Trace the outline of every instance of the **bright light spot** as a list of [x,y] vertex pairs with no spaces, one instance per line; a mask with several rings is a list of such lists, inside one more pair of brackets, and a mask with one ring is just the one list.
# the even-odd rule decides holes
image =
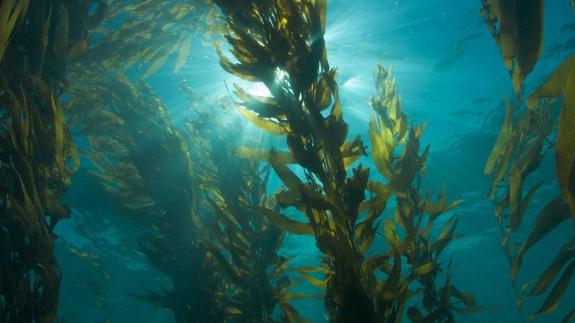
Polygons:
[[251,85],[248,89],[248,93],[255,96],[271,97],[272,96],[269,90],[265,85],[264,83],[258,82]]
[[287,76],[287,72],[277,67],[274,73],[275,81],[276,83],[280,83],[284,81],[284,80]]
[[346,81],[343,85],[345,88],[352,89],[359,89],[361,86],[360,80],[358,78],[354,77]]

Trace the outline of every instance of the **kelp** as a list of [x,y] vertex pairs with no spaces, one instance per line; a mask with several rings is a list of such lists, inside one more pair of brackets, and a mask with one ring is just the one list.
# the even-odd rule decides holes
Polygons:
[[[518,295],[518,306],[520,310],[526,297],[547,294],[540,308],[530,316],[531,321],[541,315],[556,311],[575,271],[575,265],[570,261],[574,251],[572,241],[567,242],[539,277],[529,292],[530,284],[526,283],[519,289],[517,281],[523,261],[529,250],[571,217],[575,219],[574,179],[575,167],[575,135],[572,130],[575,119],[573,103],[575,84],[574,55],[564,61],[551,75],[528,99],[525,107],[520,106],[519,113],[514,113],[512,105],[508,105],[505,121],[485,168],[485,172],[492,177],[491,195],[496,203],[496,217],[503,233],[502,247],[511,265],[510,275]],[[524,187],[528,176],[537,177],[536,171],[540,166],[546,152],[554,151],[557,183],[561,194],[552,199],[538,212],[534,224],[526,238],[518,238],[517,233],[522,227],[526,213],[535,207],[530,202],[547,180],[539,178],[525,194]],[[520,39],[529,40],[535,49],[535,42],[539,41],[543,27],[538,18],[529,28],[519,28],[515,31],[521,35]],[[541,15],[539,1],[527,4],[517,4],[517,21],[530,21],[534,14]],[[553,117],[556,98],[562,97],[560,113],[557,120]],[[538,55],[534,50],[529,60],[531,66],[535,65]],[[551,142],[553,131],[557,128],[556,142]],[[565,322],[570,320],[571,313],[564,318]]]
[[[70,59],[82,53],[76,48],[87,41],[89,29],[98,22],[98,18],[91,14],[90,8],[99,8],[102,4],[98,1],[85,0],[15,1],[7,0],[0,3],[0,81],[2,90],[0,94],[1,119],[0,132],[2,138],[0,152],[1,202],[2,214],[0,218],[0,322],[53,322],[56,318],[60,278],[60,271],[53,252],[54,235],[51,231],[60,220],[69,216],[69,209],[62,201],[62,196],[70,184],[70,178],[76,169],[77,161],[75,147],[65,121],[60,97],[66,85],[65,71]],[[75,15],[66,14],[71,9],[75,11]]]
[[206,198],[214,211],[209,224],[208,231],[213,238],[209,244],[209,248],[221,265],[230,282],[227,292],[230,298],[230,304],[226,311],[229,320],[236,322],[276,322],[274,311],[278,311],[281,322],[304,322],[290,302],[293,298],[310,297],[306,295],[297,295],[289,291],[293,284],[286,275],[288,268],[288,258],[279,256],[279,251],[286,233],[271,224],[269,219],[260,215],[260,209],[268,210],[273,202],[267,195],[267,184],[269,176],[269,167],[261,169],[257,162],[242,160],[235,156],[232,148],[235,140],[229,130],[222,128],[216,134],[212,134],[207,140],[210,144],[209,155],[213,168],[201,172],[202,182],[206,192]]
[[521,98],[524,80],[533,69],[542,51],[543,35],[543,26],[544,4],[543,0],[524,1],[516,0],[481,0],[483,4],[481,15],[500,48],[504,63],[511,74],[515,91]]
[[90,49],[81,61],[81,67],[89,67],[102,66],[108,69],[127,69],[131,67],[136,67],[142,69],[145,77],[152,76],[170,60],[174,60],[173,70],[177,72],[181,70],[188,60],[194,45],[194,38],[204,32],[206,40],[214,34],[219,34],[220,25],[216,20],[216,14],[209,1],[205,0],[198,0],[185,2],[170,0],[122,0],[111,2],[105,22],[95,33],[95,40]]
[[206,241],[200,226],[199,192],[189,147],[179,130],[175,129],[165,107],[146,84],[133,85],[122,73],[108,75],[99,71],[97,75],[91,75],[91,83],[81,83],[85,88],[71,89],[73,99],[68,102],[68,113],[79,131],[88,138],[91,149],[85,153],[95,167],[93,172],[104,188],[115,198],[123,213],[128,215],[142,230],[140,249],[157,269],[165,274],[171,282],[171,286],[165,287],[163,291],[148,291],[141,298],[162,307],[170,309],[178,322],[222,322],[225,318],[222,292],[225,282],[217,268],[216,260],[205,246]]
[[[420,150],[420,139],[424,130],[423,126],[408,128],[407,116],[403,113],[395,85],[390,73],[381,66],[378,66],[375,75],[377,93],[371,99],[371,106],[374,112],[370,125],[370,136],[372,147],[372,157],[381,175],[389,181],[385,184],[372,181],[367,185],[374,197],[364,203],[370,207],[365,221],[373,221],[378,212],[383,212],[389,199],[395,197],[396,206],[393,219],[387,219],[384,223],[384,237],[401,255],[409,266],[408,281],[415,280],[423,287],[416,293],[405,290],[401,305],[405,307],[405,301],[416,294],[421,294],[421,306],[410,306],[405,313],[414,322],[454,322],[454,312],[467,313],[480,310],[471,294],[461,292],[451,283],[449,267],[443,285],[439,281],[442,268],[440,257],[445,248],[456,238],[457,217],[448,213],[463,201],[447,202],[447,195],[441,194],[436,200],[421,192],[419,185],[424,170],[429,149]],[[378,155],[383,146],[388,152]],[[434,232],[436,228],[442,228],[438,235]],[[391,251],[387,256],[392,257]],[[462,306],[455,305],[462,302]]]
[[[452,297],[463,299],[472,309],[475,305],[469,295],[457,292],[449,282],[438,290],[435,285],[439,265],[436,258],[454,236],[454,222],[450,222],[431,247],[431,237],[419,234],[423,219],[428,218],[427,227],[434,227],[433,221],[456,204],[445,204],[445,198],[433,203],[419,195],[414,181],[425,165],[427,150],[420,154],[419,140],[423,127],[408,129],[407,120],[399,108],[399,100],[392,83],[387,82],[387,74],[381,67],[377,76],[379,93],[372,102],[376,114],[372,119],[370,130],[373,148],[373,160],[388,182],[369,181],[370,170],[360,165],[353,167],[355,161],[366,151],[360,138],[348,140],[348,126],[344,120],[336,79],[336,71],[329,66],[324,40],[327,1],[295,1],[287,0],[265,1],[239,1],[217,0],[217,4],[225,15],[229,32],[226,37],[236,61],[230,60],[219,50],[221,65],[226,71],[248,81],[263,82],[271,93],[270,97],[253,96],[236,86],[235,92],[240,105],[260,119],[254,123],[273,134],[285,136],[289,152],[270,151],[267,155],[260,150],[242,148],[239,155],[251,159],[259,158],[269,163],[285,187],[274,196],[282,209],[293,207],[306,215],[307,222],[294,221],[280,210],[259,207],[260,214],[288,233],[313,234],[319,249],[324,255],[321,268],[312,269],[324,273],[325,281],[301,271],[302,276],[312,285],[325,290],[325,303],[330,322],[400,322],[408,298],[414,294],[409,288],[411,282],[420,279],[425,285],[425,314],[416,314],[417,308],[409,309],[413,320],[420,318],[424,321],[452,320]],[[396,233],[396,225],[389,218],[384,227],[385,245],[376,250],[374,240],[390,197],[403,198],[396,211],[396,221],[410,237],[402,238]],[[405,146],[398,159],[396,148],[405,141]],[[428,206],[429,217],[424,216],[424,204]],[[371,199],[366,198],[366,191],[371,191]],[[248,120],[253,121],[254,115],[250,114]]]

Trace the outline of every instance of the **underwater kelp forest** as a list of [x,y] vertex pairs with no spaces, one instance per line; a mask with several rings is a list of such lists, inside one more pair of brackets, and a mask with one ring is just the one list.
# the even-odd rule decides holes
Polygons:
[[336,323],[463,322],[575,322],[575,0],[557,0],[0,0],[0,323],[103,323],[332,322]]

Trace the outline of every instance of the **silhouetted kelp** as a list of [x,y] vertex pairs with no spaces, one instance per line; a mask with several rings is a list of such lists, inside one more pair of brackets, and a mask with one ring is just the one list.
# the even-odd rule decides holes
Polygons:
[[104,188],[114,196],[122,208],[144,232],[140,246],[152,264],[171,280],[171,286],[162,292],[149,292],[141,298],[172,310],[178,322],[221,322],[230,320],[240,322],[273,322],[272,315],[277,305],[281,304],[283,316],[298,319],[298,315],[288,302],[294,296],[286,289],[292,285],[283,274],[287,267],[287,260],[278,256],[277,251],[283,239],[283,232],[267,224],[266,219],[256,215],[255,209],[265,202],[265,180],[254,163],[239,160],[224,149],[229,147],[218,136],[228,136],[224,127],[216,131],[198,131],[190,121],[184,133],[174,127],[165,107],[144,82],[136,86],[122,74],[107,74],[99,69],[93,74],[82,72],[85,80],[81,87],[72,89],[68,112],[77,128],[90,141],[90,151],[86,154],[96,167],[95,173]]
[[[369,170],[360,165],[354,168],[350,166],[366,151],[359,137],[347,142],[348,126],[344,121],[334,69],[329,67],[324,41],[326,15],[326,1],[242,1],[216,0],[227,20],[229,32],[226,39],[237,62],[232,62],[220,52],[221,64],[225,70],[248,81],[262,82],[270,91],[271,97],[254,96],[236,86],[236,93],[244,115],[257,126],[270,133],[285,136],[290,151],[264,150],[241,147],[236,153],[244,158],[266,160],[286,187],[274,196],[282,208],[294,207],[306,215],[309,223],[296,221],[271,208],[259,208],[260,213],[280,228],[292,233],[313,235],[324,258],[320,270],[325,275],[325,282],[310,275],[304,270],[299,270],[312,285],[325,289],[325,304],[331,322],[400,322],[408,298],[421,294],[424,313],[416,306],[406,310],[410,319],[417,322],[453,321],[452,310],[470,311],[477,309],[473,297],[458,291],[447,278],[444,286],[438,287],[436,279],[441,269],[437,257],[454,236],[455,217],[448,221],[437,238],[430,235],[434,220],[457,204],[446,204],[444,196],[435,203],[420,195],[416,181],[425,165],[427,150],[420,154],[420,137],[424,127],[408,128],[406,116],[402,114],[394,87],[383,68],[377,68],[377,93],[372,102],[375,113],[370,124],[370,138],[372,142],[372,159],[386,182],[369,180]],[[384,246],[375,246],[374,241],[389,198],[396,198],[395,221],[387,219],[384,226]],[[423,286],[418,292],[408,288],[416,280]],[[298,165],[303,175],[296,174],[289,164]],[[462,308],[455,308],[455,300],[464,304]]]
[[[551,263],[533,284],[525,282],[519,286],[518,275],[524,258],[528,251],[570,217],[575,218],[575,56],[571,55],[528,99],[526,106],[520,106],[518,117],[514,117],[514,106],[508,103],[505,120],[485,168],[485,173],[492,176],[492,186],[489,193],[496,202],[496,218],[503,234],[502,245],[505,253],[511,265],[511,278],[518,295],[518,306],[521,312],[525,297],[537,296],[548,292],[540,308],[530,316],[530,321],[543,314],[548,314],[557,310],[562,299],[575,272],[575,248],[573,239],[565,239],[565,243]],[[509,59],[519,60],[511,67],[519,70],[521,84],[523,79],[535,64],[539,55],[543,26],[541,21],[543,0],[530,3],[514,3],[514,12],[502,11],[502,22],[506,14],[508,20],[518,24],[513,29],[513,36],[498,41],[505,61],[509,68]],[[542,177],[535,172],[540,166],[546,151],[554,151],[557,183],[561,193],[552,199],[539,211],[533,228],[525,239],[517,238],[516,233],[521,227],[525,214],[534,207],[530,202],[546,181],[543,179],[530,186],[527,192],[523,192],[527,177]],[[556,122],[553,111],[556,106],[553,99],[562,97],[560,113]],[[575,309],[571,309],[562,322],[570,322],[575,316]],[[557,129],[556,142],[552,142],[554,129]],[[514,78],[514,84],[516,91],[518,79]],[[529,22],[528,26],[519,21]],[[528,65],[522,66],[521,60]]]
[[[96,25],[101,18],[99,13],[106,8],[102,2],[89,0],[5,0],[0,5],[0,116],[1,147],[0,152],[1,204],[0,227],[0,322],[53,322],[56,317],[60,278],[60,272],[53,251],[54,235],[52,231],[58,221],[69,216],[69,208],[60,201],[70,183],[70,178],[77,166],[76,150],[65,122],[60,97],[66,86],[65,72],[67,64],[82,53],[88,42],[88,31]],[[100,9],[93,13],[90,8]]]
[[94,75],[90,75],[82,85],[97,91],[89,92],[82,88],[70,103],[69,113],[74,116],[90,143],[89,159],[97,166],[95,173],[104,188],[116,198],[124,213],[130,215],[143,232],[140,248],[154,266],[170,279],[171,286],[160,292],[149,291],[141,298],[172,310],[178,322],[222,322],[224,317],[217,297],[224,283],[215,267],[214,259],[206,250],[202,236],[198,211],[199,199],[198,186],[193,171],[189,148],[179,131],[175,129],[165,107],[144,82],[136,86],[120,73],[107,75],[101,71]]

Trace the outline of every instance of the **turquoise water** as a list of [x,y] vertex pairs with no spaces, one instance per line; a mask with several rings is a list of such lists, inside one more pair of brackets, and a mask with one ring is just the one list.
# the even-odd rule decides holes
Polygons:
[[[509,278],[509,265],[500,246],[501,233],[493,215],[493,202],[485,196],[491,181],[482,171],[504,119],[503,98],[514,96],[510,77],[502,62],[499,51],[479,14],[481,3],[477,0],[384,1],[367,0],[357,1],[329,0],[326,40],[330,64],[338,69],[338,79],[344,112],[352,133],[366,138],[370,112],[368,102],[374,90],[372,78],[376,63],[392,68],[404,109],[413,124],[429,122],[423,140],[431,149],[424,186],[430,190],[445,189],[452,199],[465,199],[456,212],[460,217],[459,232],[465,234],[450,246],[444,257],[454,259],[454,282],[462,289],[474,293],[480,305],[490,309],[456,318],[461,322],[522,322],[514,306],[516,297]],[[173,322],[172,314],[134,298],[143,288],[158,289],[169,282],[148,263],[144,255],[137,251],[138,230],[131,221],[119,215],[91,177],[82,168],[65,198],[73,209],[72,219],[61,222],[56,229],[58,234],[57,253],[63,276],[59,316],[71,322]],[[202,46],[198,38],[187,65],[177,75],[167,66],[148,79],[158,95],[163,98],[177,122],[185,116],[188,105],[178,86],[184,80],[198,95],[215,100],[231,94],[225,89],[238,80],[228,75],[220,68],[215,50],[210,46]],[[533,91],[575,47],[575,19],[569,1],[546,1],[545,18],[544,53],[526,82],[526,93]],[[531,251],[524,263],[520,276],[522,281],[533,281],[573,232],[572,224],[566,222]],[[295,265],[317,263],[318,252],[311,239],[288,235],[282,253],[293,256]],[[315,322],[325,322],[321,301],[295,301],[302,314]],[[575,289],[572,283],[557,313],[538,318],[537,322],[558,322],[575,303]],[[88,250],[98,255],[98,266],[90,264],[69,252],[69,246],[79,250]],[[533,203],[540,206],[558,191],[554,182],[550,180]],[[547,158],[538,171],[541,177],[554,178],[553,158]],[[258,142],[262,133],[249,129],[238,135],[246,142]],[[532,313],[540,306],[541,297],[525,303],[526,312]],[[261,94],[264,89],[255,85],[246,85],[252,93]],[[525,228],[533,223],[535,215],[533,211],[526,219]],[[266,139],[270,145],[283,145],[282,140]],[[229,116],[229,123],[240,122],[237,116]],[[87,236],[83,228],[90,230]]]

